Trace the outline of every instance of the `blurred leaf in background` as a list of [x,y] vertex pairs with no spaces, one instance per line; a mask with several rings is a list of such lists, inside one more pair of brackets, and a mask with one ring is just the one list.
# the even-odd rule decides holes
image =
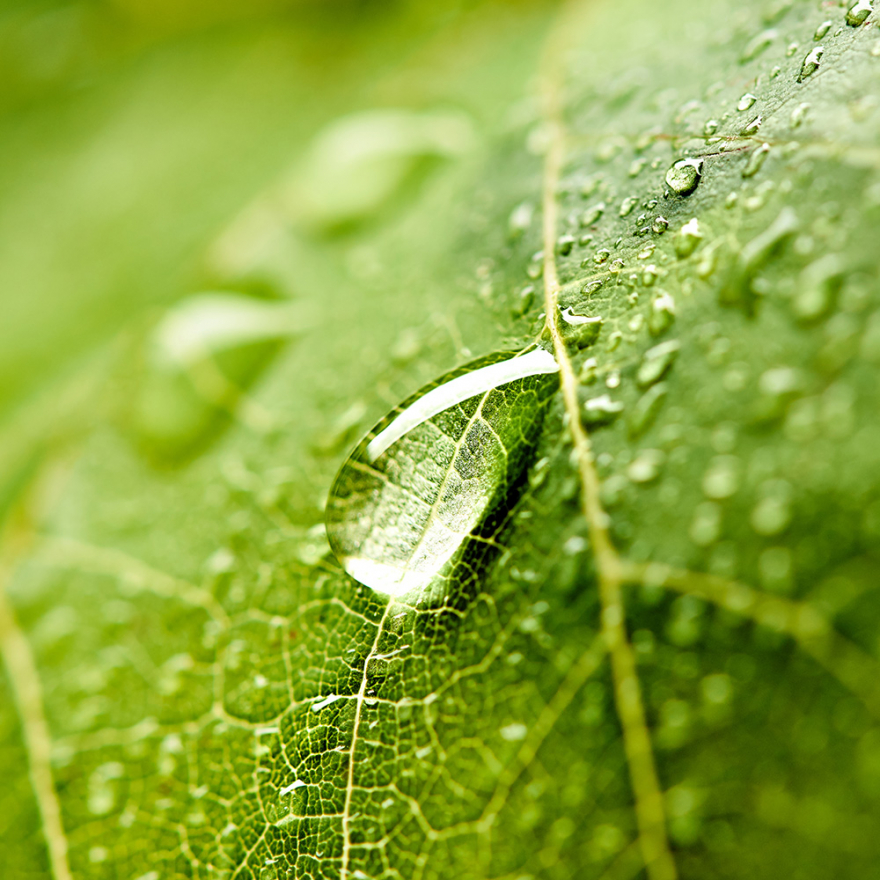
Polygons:
[[[0,13],[0,765],[0,867],[4,878],[486,879],[867,878],[877,869],[880,813],[880,606],[876,594],[880,529],[880,297],[876,244],[880,213],[880,32],[871,2],[506,2],[108,2],[6,4]],[[539,341],[556,353],[562,392],[548,381],[540,412],[514,396],[529,432],[462,397],[423,430],[458,421],[465,439],[480,416],[519,457],[508,485],[468,537],[467,567],[444,568],[439,589],[392,599],[352,580],[331,553],[323,521],[335,475],[367,467],[356,441],[412,394],[465,363],[487,364]],[[413,483],[441,469],[443,447],[410,434],[387,449],[388,480],[407,467]],[[386,504],[371,535],[380,556],[401,534]],[[481,459],[458,444],[460,472]]]

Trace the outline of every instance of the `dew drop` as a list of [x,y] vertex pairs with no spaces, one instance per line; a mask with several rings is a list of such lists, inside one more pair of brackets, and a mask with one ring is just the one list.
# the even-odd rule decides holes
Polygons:
[[602,264],[606,262],[610,256],[610,250],[606,249],[600,249],[593,257],[593,262],[597,264]]
[[743,112],[751,108],[757,102],[757,96],[751,93],[745,93],[739,100],[737,104],[737,109],[739,112]]
[[314,315],[305,303],[286,300],[264,300],[226,292],[208,292],[190,296],[169,309],[148,338],[141,384],[132,399],[132,425],[147,454],[167,461],[184,459],[205,446],[234,414],[258,429],[269,428],[268,414],[246,400],[244,392],[254,382],[285,342],[305,332],[314,322]]
[[813,35],[813,40],[817,42],[824,38],[830,30],[833,24],[831,20],[826,20],[818,25]]
[[281,187],[280,199],[297,221],[310,230],[328,234],[371,219],[402,194],[428,162],[453,159],[467,153],[476,142],[473,122],[461,112],[443,110],[419,112],[390,108],[359,112],[336,119],[316,136],[304,159]]
[[686,158],[675,162],[666,174],[666,183],[677,195],[686,196],[695,191],[701,179],[703,164],[703,159]]
[[822,58],[825,50],[823,46],[817,46],[809,52],[804,59],[798,76],[797,81],[800,82],[809,77],[818,70]]
[[609,424],[615,420],[620,415],[624,408],[624,402],[613,400],[607,393],[587,400],[584,405],[584,420],[587,427],[594,428]]
[[790,484],[782,480],[770,480],[761,487],[762,497],[753,509],[750,518],[753,529],[759,534],[765,536],[771,536],[779,534],[787,528],[792,518],[792,490]]
[[857,2],[851,3],[846,14],[846,24],[853,27],[857,27],[864,23],[873,10],[873,5],[872,0],[855,0]]
[[655,336],[660,335],[668,329],[674,321],[676,308],[674,299],[668,292],[658,290],[653,299],[651,305],[651,312],[649,318],[649,330]]
[[832,254],[826,254],[806,267],[800,275],[797,293],[792,300],[792,310],[796,318],[803,322],[812,322],[825,316],[831,308],[835,297],[842,283],[844,272],[844,264],[839,256]]
[[703,235],[698,222],[697,218],[693,218],[685,224],[684,224],[674,238],[673,243],[676,254],[679,258],[683,259],[691,255],[697,247],[702,239]]
[[556,240],[555,249],[557,254],[563,256],[570,254],[575,244],[575,238],[570,235],[562,235]]
[[745,136],[751,136],[757,133],[763,122],[763,117],[759,114],[743,128],[742,133]]
[[742,470],[740,460],[733,455],[721,455],[714,458],[710,463],[709,467],[703,476],[702,483],[703,491],[707,498],[714,500],[722,500],[730,497],[738,491],[740,485]]
[[741,64],[750,61],[762,54],[779,36],[778,30],[772,29],[767,29],[758,34],[746,45],[740,58]]
[[663,234],[668,229],[669,223],[665,217],[661,216],[657,216],[652,223],[652,231],[656,234]]
[[528,230],[531,225],[534,213],[534,208],[532,204],[528,202],[524,202],[513,209],[509,217],[508,224],[509,235],[512,238],[518,237]]
[[790,126],[793,128],[798,128],[804,121],[810,108],[809,103],[802,102],[791,111],[790,118]]
[[661,343],[646,351],[639,366],[636,376],[636,384],[641,388],[647,388],[663,378],[675,362],[681,347],[678,340],[670,340]]
[[604,213],[606,206],[604,202],[600,202],[595,205],[587,209],[580,218],[580,225],[583,227],[589,227],[598,221]]
[[660,382],[650,387],[638,400],[631,411],[628,421],[628,429],[631,438],[636,439],[642,435],[654,422],[668,394],[668,387],[666,383]]
[[522,288],[517,295],[516,300],[511,309],[512,316],[516,318],[524,315],[530,310],[533,304],[535,296],[535,287],[532,285],[527,285]]
[[584,349],[595,343],[600,333],[603,321],[600,316],[584,316],[572,315],[567,308],[561,314],[564,324],[562,329],[567,346],[576,349]]
[[755,176],[762,168],[771,149],[769,143],[764,143],[752,152],[742,173],[742,178],[749,178]]
[[627,217],[635,208],[638,202],[637,198],[629,196],[622,201],[619,211],[619,217]]
[[691,539],[697,546],[708,547],[717,541],[721,536],[722,522],[722,513],[720,505],[714,502],[709,501],[699,504],[694,512],[694,517],[691,524],[689,532]]
[[708,137],[714,135],[718,130],[720,126],[719,120],[711,119],[704,124],[703,132],[704,130],[704,135]]
[[661,469],[667,457],[661,450],[653,449],[647,449],[640,452],[627,469],[627,475],[633,483],[644,484],[652,482],[658,478]]
[[598,373],[598,363],[596,357],[589,357],[583,362],[578,376],[580,383],[587,385],[592,384],[596,381]]
[[403,402],[366,435],[342,467],[330,491],[326,513],[327,532],[332,551],[350,576],[380,593],[430,599],[446,590],[478,538],[493,534],[516,499],[531,459],[547,406],[558,386],[558,366],[550,353],[538,348],[524,354],[501,352],[478,359],[441,377]]
[[633,178],[639,175],[647,163],[647,161],[644,157],[640,157],[634,160],[633,160],[628,169],[628,176]]

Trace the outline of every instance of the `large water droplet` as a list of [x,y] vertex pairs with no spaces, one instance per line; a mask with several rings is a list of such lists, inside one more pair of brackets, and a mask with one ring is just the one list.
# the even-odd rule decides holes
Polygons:
[[703,159],[686,158],[675,162],[666,174],[666,183],[678,195],[686,196],[690,194],[698,187],[702,173]]
[[445,375],[400,404],[364,438],[340,470],[329,495],[326,517],[328,537],[334,553],[350,576],[380,593],[431,599],[431,587],[455,578],[459,564],[464,567],[468,551],[495,532],[517,497],[526,470],[530,462],[546,409],[558,385],[558,365],[551,354],[538,348],[523,354],[500,352],[479,359]]

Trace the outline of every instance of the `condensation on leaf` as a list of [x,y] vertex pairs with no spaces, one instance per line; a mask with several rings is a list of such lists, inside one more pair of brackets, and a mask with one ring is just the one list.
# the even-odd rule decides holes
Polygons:
[[478,359],[442,377],[399,405],[364,438],[341,468],[330,492],[326,515],[328,538],[336,556],[350,576],[380,593],[430,598],[431,586],[452,579],[471,543],[492,534],[516,498],[523,477],[531,461],[545,411],[558,385],[558,365],[551,354],[538,348],[523,354],[500,352]]

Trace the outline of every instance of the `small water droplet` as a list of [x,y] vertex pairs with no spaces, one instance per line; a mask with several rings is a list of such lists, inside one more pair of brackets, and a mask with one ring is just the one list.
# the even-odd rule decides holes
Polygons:
[[326,513],[327,534],[334,554],[351,577],[380,593],[433,598],[431,588],[445,586],[472,545],[470,538],[492,533],[497,526],[495,512],[509,510],[530,460],[547,405],[558,386],[558,367],[552,355],[540,348],[527,353],[501,352],[481,358],[447,374],[403,402],[365,437],[342,467],[330,491]]
[[658,290],[653,299],[651,305],[651,311],[649,319],[649,330],[655,336],[660,335],[668,329],[673,323],[675,316],[675,302],[672,296],[668,292]]
[[780,593],[789,593],[793,586],[793,573],[794,569],[792,555],[790,549],[786,547],[771,547],[764,550],[759,557],[758,562],[759,575],[763,586],[770,591]]
[[607,249],[600,249],[593,257],[593,262],[597,264],[602,264],[606,262],[610,256],[611,252]]
[[615,330],[609,335],[606,346],[607,351],[612,352],[618,348],[623,339],[623,334],[619,331]]
[[599,316],[588,316],[567,315],[563,312],[562,316],[565,323],[563,329],[566,344],[570,347],[578,350],[586,348],[595,343],[600,333],[603,321]]
[[606,208],[605,202],[600,202],[595,205],[585,210],[580,219],[580,225],[583,227],[588,227],[596,223],[602,216]]
[[527,313],[531,308],[533,304],[535,296],[535,287],[532,285],[527,285],[522,288],[516,296],[516,300],[511,309],[512,317],[520,317]]
[[825,49],[821,46],[817,46],[808,53],[804,59],[798,76],[796,81],[800,82],[809,77],[819,68]]
[[796,41],[792,41],[787,45],[786,50],[786,56],[791,57],[795,55],[799,48],[799,43]]
[[846,24],[853,27],[857,27],[864,23],[873,10],[873,5],[872,0],[855,0],[857,2],[851,3],[846,14]]
[[743,128],[742,133],[745,136],[751,136],[757,133],[763,122],[763,117],[760,114],[753,119]]
[[657,216],[652,223],[652,231],[656,234],[663,234],[668,229],[669,223],[665,217],[661,216]]
[[697,218],[693,218],[684,224],[674,238],[673,242],[676,254],[681,260],[691,255],[696,249],[703,237]]
[[518,742],[524,740],[528,733],[528,729],[526,725],[521,723],[512,723],[500,729],[500,734],[503,739],[510,742]]
[[686,196],[695,191],[701,179],[703,164],[703,159],[685,158],[674,163],[666,174],[666,183],[677,195]]
[[820,41],[823,37],[827,35],[833,24],[831,20],[826,20],[818,25],[813,35],[813,40],[816,42]]
[[742,178],[750,178],[757,174],[762,168],[771,149],[769,143],[764,143],[751,153],[745,167],[742,172]]
[[783,480],[769,480],[760,487],[760,493],[763,497],[758,502],[752,511],[750,519],[753,529],[759,534],[765,536],[773,536],[785,531],[792,519],[792,500],[793,493],[790,484]]
[[746,93],[741,96],[737,104],[737,109],[739,112],[743,112],[751,108],[757,102],[757,96],[751,93]]
[[754,37],[746,45],[740,58],[741,64],[750,61],[757,57],[767,49],[779,36],[779,32],[774,29],[768,29],[761,32]]
[[648,264],[644,268],[641,274],[641,282],[644,287],[652,287],[656,282],[659,276],[659,271],[656,265],[652,264]]
[[797,292],[792,301],[792,311],[800,321],[809,322],[817,320],[825,316],[831,308],[835,297],[843,281],[844,264],[840,257],[835,254],[827,254],[805,267],[800,276]]
[[791,111],[790,118],[790,126],[793,128],[798,128],[804,121],[810,108],[810,103],[802,102]]
[[624,402],[613,400],[607,393],[587,400],[584,405],[584,420],[587,427],[594,428],[609,424],[615,420],[622,412],[624,408]]
[[647,449],[640,452],[627,469],[627,475],[633,483],[644,484],[652,482],[658,478],[661,469],[667,457],[661,450],[653,449]]
[[335,119],[314,138],[304,158],[285,182],[277,197],[297,222],[311,231],[332,234],[372,218],[404,193],[426,161],[447,160],[466,154],[476,141],[472,120],[459,111],[443,110],[418,112],[402,109],[388,108],[360,112]]
[[668,394],[668,385],[662,381],[650,387],[638,400],[631,411],[628,421],[629,434],[632,439],[637,439],[649,428],[656,418]]
[[647,350],[644,354],[636,375],[636,382],[639,387],[645,388],[657,382],[665,376],[675,361],[681,348],[680,343],[676,340],[668,340]]
[[634,197],[625,197],[621,204],[619,212],[619,217],[626,217],[633,211],[639,201]]
[[708,547],[717,541],[721,536],[722,524],[722,511],[720,505],[714,502],[708,501],[698,505],[694,512],[694,517],[691,524],[689,532],[691,539],[697,546]]
[[619,370],[611,370],[608,374],[605,381],[606,387],[613,390],[619,387],[621,382],[621,375]]
[[602,179],[601,175],[593,175],[585,180],[581,188],[581,194],[584,198],[588,198],[595,194],[601,183]]
[[703,476],[702,483],[703,492],[709,498],[713,500],[727,499],[736,493],[740,487],[742,468],[740,460],[733,455],[719,455],[712,460]]
[[633,178],[639,175],[647,163],[647,159],[643,157],[633,160],[628,169],[628,176]]
[[596,357],[590,357],[585,360],[580,369],[578,378],[581,384],[589,385],[595,383],[598,372],[598,365]]
[[604,284],[604,280],[600,279],[587,282],[581,287],[581,293],[589,296],[598,291]]
[[570,235],[562,235],[557,240],[555,246],[556,253],[561,256],[566,256],[570,254],[575,244],[575,238]]
[[518,237],[528,230],[532,223],[534,212],[534,206],[528,202],[524,202],[513,209],[509,217],[508,224],[509,235],[512,238]]
[[263,300],[224,291],[196,294],[174,305],[157,325],[147,343],[141,384],[132,401],[132,423],[146,453],[164,460],[182,460],[201,450],[234,414],[257,430],[269,429],[271,418],[262,408],[247,399],[245,392],[287,341],[299,335],[314,323],[314,313],[305,303],[282,300]]

